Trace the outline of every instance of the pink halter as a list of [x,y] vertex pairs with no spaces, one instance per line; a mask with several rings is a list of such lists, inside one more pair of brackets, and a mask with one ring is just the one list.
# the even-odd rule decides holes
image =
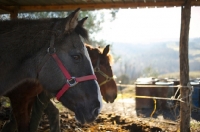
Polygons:
[[55,53],[51,54],[51,55],[57,63],[57,64],[66,78],[66,83],[62,88],[57,94],[56,97],[58,101],[62,95],[71,87],[75,86],[77,83],[89,80],[97,80],[96,76],[94,75],[89,75],[81,77],[75,78],[77,77],[71,77],[69,73],[62,63],[58,57],[56,53]]

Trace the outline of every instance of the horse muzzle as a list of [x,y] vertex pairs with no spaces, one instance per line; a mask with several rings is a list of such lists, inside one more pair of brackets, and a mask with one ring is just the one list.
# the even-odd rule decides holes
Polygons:
[[92,123],[97,117],[99,114],[101,109],[100,104],[100,102],[96,104],[98,105],[92,109],[90,110],[92,111],[86,111],[86,109],[84,107],[80,108],[76,108],[75,112],[75,116],[76,120],[82,124]]

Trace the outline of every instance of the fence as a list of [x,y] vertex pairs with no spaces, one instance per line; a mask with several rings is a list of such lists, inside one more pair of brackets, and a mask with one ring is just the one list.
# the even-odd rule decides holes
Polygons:
[[[184,101],[180,98],[180,90],[181,86],[177,85],[177,83],[170,83],[164,84],[160,83],[154,84],[144,84],[146,85],[139,84],[131,85],[117,84],[118,88],[118,96],[116,100],[113,104],[104,104],[103,112],[110,112],[114,111],[117,114],[135,118],[136,117],[150,117],[150,119],[162,118],[164,120],[159,120],[158,122],[162,121],[166,122],[166,121],[171,123],[177,125],[180,123],[180,107],[179,103]],[[191,92],[188,96],[192,96],[192,111],[192,116],[198,120],[200,120],[200,110],[197,104],[197,101],[199,105],[199,96],[197,96],[197,94],[194,94],[194,91],[198,91],[198,95],[199,95],[199,91],[200,87],[199,83],[191,83],[192,86],[187,86],[189,87]],[[194,102],[195,99],[196,105]]]

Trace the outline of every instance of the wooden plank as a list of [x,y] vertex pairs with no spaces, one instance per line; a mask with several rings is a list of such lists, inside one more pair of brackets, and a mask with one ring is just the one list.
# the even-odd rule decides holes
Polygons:
[[[19,12],[30,12],[47,11],[66,11],[73,10],[79,7],[82,9],[80,10],[86,10],[103,9],[120,8],[129,8],[146,7],[156,7],[154,6],[161,7],[167,7],[182,6],[184,3],[184,1],[170,1],[164,2],[166,1],[152,2],[146,2],[146,3],[139,1],[141,2],[136,2],[132,1],[134,2],[114,2],[116,3],[111,2],[107,3],[108,2],[102,3],[94,3],[78,4],[74,4],[56,5],[52,5],[30,6],[18,6]],[[200,7],[200,1],[194,1],[190,4],[193,5],[199,5]],[[7,6],[8,8],[12,8],[12,5],[11,7]]]
[[190,126],[191,108],[191,97],[189,96],[191,91],[190,90],[189,88],[188,88],[184,86],[187,86],[189,82],[189,72],[188,53],[188,48],[189,30],[190,21],[191,11],[191,0],[186,0],[186,2],[181,8],[181,24],[180,43],[180,55],[179,53],[180,59],[180,85],[184,87],[182,89],[181,87],[181,98],[183,99],[184,103],[182,101],[180,104],[180,109],[181,107],[180,114],[180,119],[181,117],[180,126],[180,131],[183,132],[190,132]]

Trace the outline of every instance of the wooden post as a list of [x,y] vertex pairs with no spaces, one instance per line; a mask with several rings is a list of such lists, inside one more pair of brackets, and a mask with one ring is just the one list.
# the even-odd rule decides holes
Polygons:
[[184,87],[181,88],[181,96],[183,99],[184,103],[181,102],[180,105],[180,119],[181,117],[180,126],[180,131],[183,132],[190,132],[190,126],[191,108],[191,97],[189,97],[190,91],[190,89],[186,87],[189,81],[189,71],[188,54],[188,50],[189,32],[190,19],[191,9],[191,0],[186,0],[186,1],[185,5],[181,6],[181,24],[180,43],[180,81],[180,85]]
[[11,8],[4,6],[0,5],[0,9],[10,13],[10,19],[17,19],[18,17],[18,8],[16,7]]
[[16,10],[14,10],[11,12],[10,13],[10,19],[17,19],[18,17],[18,10],[14,9]]

